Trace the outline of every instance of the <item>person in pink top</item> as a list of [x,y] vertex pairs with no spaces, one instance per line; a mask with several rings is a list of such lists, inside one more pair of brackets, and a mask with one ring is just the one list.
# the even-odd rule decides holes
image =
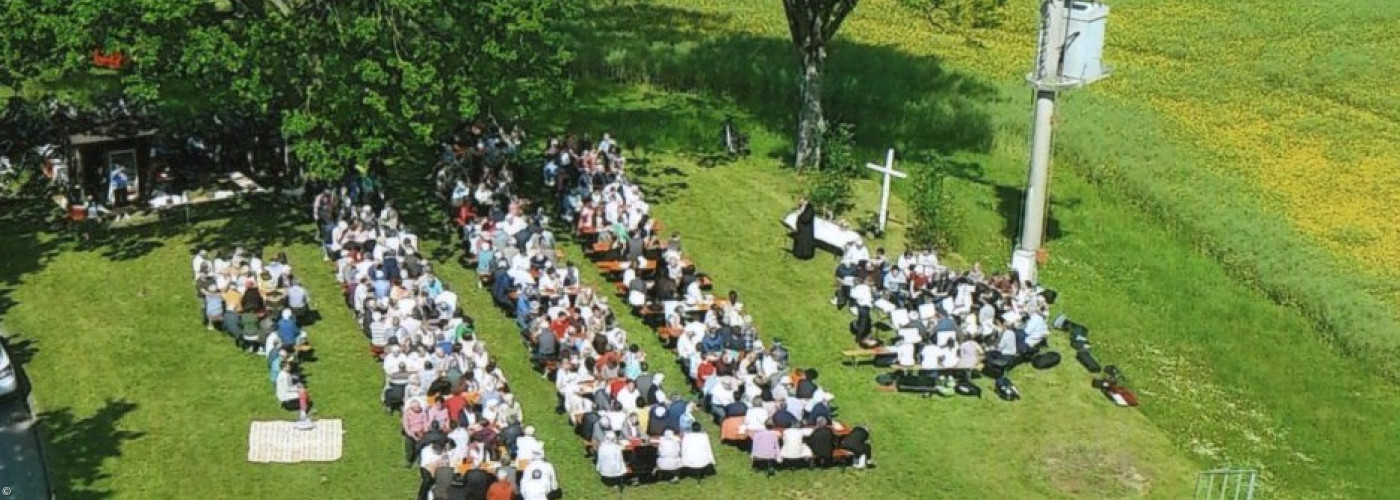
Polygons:
[[417,399],[412,399],[409,404],[408,408],[402,412],[402,429],[405,440],[406,467],[410,468],[414,466],[418,458],[422,438],[428,427],[428,416]]
[[774,476],[775,464],[780,458],[780,436],[778,432],[772,429],[772,425],[768,424],[764,428],[753,431],[749,434],[751,446],[751,459],[754,466],[763,468],[768,476]]
[[427,426],[430,427],[432,422],[437,422],[440,429],[446,430],[451,428],[449,412],[445,404],[445,399],[439,397],[434,405],[429,408],[426,413],[427,419]]

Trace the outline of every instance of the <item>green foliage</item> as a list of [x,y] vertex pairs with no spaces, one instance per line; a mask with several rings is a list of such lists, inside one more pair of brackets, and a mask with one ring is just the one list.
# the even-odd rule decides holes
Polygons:
[[288,13],[243,8],[241,1],[231,15],[211,3],[170,0],[127,2],[17,0],[0,7],[0,24],[10,27],[0,32],[0,55],[8,62],[0,71],[0,85],[17,87],[30,82],[90,73],[93,47],[124,52],[134,63],[118,75],[123,93],[163,104],[182,102],[194,114],[210,112],[276,115],[309,177],[332,178],[340,175],[346,163],[421,150],[462,118],[501,111],[504,118],[529,115],[532,108],[568,95],[571,87],[562,69],[570,58],[562,26],[577,18],[582,6],[567,0],[496,0],[472,2],[441,0],[386,0],[371,2],[302,1],[285,3],[293,6]]
[[853,123],[838,123],[828,129],[824,138],[824,147],[821,165],[822,170],[837,172],[846,177],[853,178],[862,177],[867,170],[856,156],[856,140]]
[[900,4],[926,21],[934,31],[961,34],[973,41],[980,30],[996,28],[1002,24],[1006,17],[1005,9],[1009,0],[899,0]]
[[811,176],[808,197],[812,204],[828,218],[834,218],[846,212],[851,206],[852,180],[861,174],[863,169],[855,156],[855,138],[853,124],[841,123],[828,129],[824,140],[825,150],[821,163],[821,168]]
[[957,236],[962,230],[962,217],[950,191],[946,187],[949,174],[949,163],[947,159],[935,155],[924,160],[925,165],[912,171],[912,195],[910,199],[910,208],[912,225],[907,236],[911,243],[922,245],[931,245],[939,249],[950,250],[957,247]]

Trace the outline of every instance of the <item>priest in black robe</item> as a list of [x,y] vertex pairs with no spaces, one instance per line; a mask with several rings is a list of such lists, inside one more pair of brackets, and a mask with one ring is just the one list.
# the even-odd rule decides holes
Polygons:
[[801,203],[795,225],[795,230],[793,236],[793,247],[792,252],[795,257],[801,260],[809,260],[813,258],[815,253],[815,231],[814,227],[815,217],[813,204],[804,199]]

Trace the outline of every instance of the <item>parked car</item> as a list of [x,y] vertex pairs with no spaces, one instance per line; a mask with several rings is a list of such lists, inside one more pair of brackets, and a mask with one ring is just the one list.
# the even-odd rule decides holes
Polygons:
[[38,424],[30,394],[30,385],[22,366],[10,355],[4,338],[0,336],[0,498],[7,500],[51,500],[55,498]]
[[10,356],[5,342],[0,338],[0,403],[28,397],[28,385],[19,371],[18,363]]

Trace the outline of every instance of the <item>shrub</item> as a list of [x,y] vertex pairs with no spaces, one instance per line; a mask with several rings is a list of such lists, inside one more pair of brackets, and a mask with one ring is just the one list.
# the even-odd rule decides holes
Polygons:
[[932,156],[922,161],[925,165],[912,173],[912,189],[911,206],[912,224],[907,237],[910,243],[917,245],[931,245],[941,249],[951,249],[956,247],[958,230],[961,224],[961,215],[953,201],[951,193],[945,188],[945,181],[949,174],[949,165],[947,159],[937,156]]
[[808,195],[809,200],[826,218],[833,219],[845,213],[851,206],[851,180],[861,174],[863,169],[855,158],[854,126],[846,123],[842,123],[828,129],[823,141],[822,157],[818,171],[811,176]]

